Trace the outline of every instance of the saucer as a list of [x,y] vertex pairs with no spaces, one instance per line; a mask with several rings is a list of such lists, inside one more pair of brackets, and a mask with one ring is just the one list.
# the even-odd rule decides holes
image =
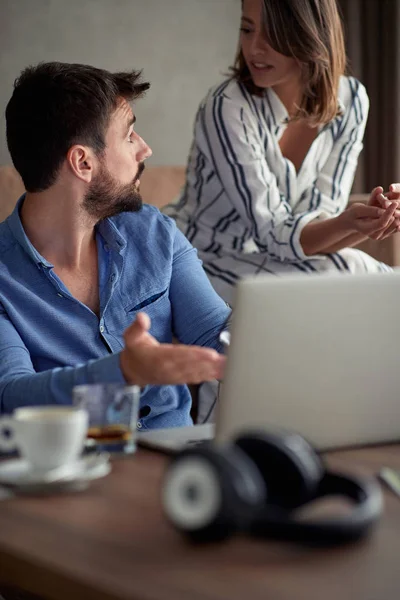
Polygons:
[[85,456],[70,464],[46,471],[39,471],[34,469],[26,459],[20,458],[5,460],[0,462],[0,485],[6,486],[10,486],[17,489],[30,488],[51,488],[69,486],[72,484],[87,484],[92,480],[106,476],[111,470],[111,466],[108,460],[109,456],[105,454],[97,454],[99,455]]

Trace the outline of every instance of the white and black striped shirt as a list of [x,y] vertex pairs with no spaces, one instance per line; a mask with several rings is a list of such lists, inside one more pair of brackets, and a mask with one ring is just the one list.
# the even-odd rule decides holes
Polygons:
[[364,86],[354,78],[342,77],[339,90],[340,115],[320,129],[297,174],[292,162],[283,156],[278,142],[287,125],[288,114],[284,106],[272,89],[266,89],[262,97],[251,95],[241,83],[231,79],[212,89],[201,104],[196,117],[193,143],[190,153],[185,187],[177,203],[168,207],[165,212],[175,218],[179,227],[197,249],[205,253],[214,253],[221,256],[226,252],[241,252],[246,242],[253,239],[261,253],[266,253],[271,260],[290,263],[306,260],[299,238],[303,227],[313,219],[334,216],[343,211],[347,204],[362,143],[369,107],[369,100]]

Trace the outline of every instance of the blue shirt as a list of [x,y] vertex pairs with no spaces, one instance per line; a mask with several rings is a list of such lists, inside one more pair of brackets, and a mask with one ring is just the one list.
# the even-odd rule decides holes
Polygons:
[[[100,222],[96,228],[99,265],[100,318],[71,294],[54,271],[53,265],[37,252],[25,234],[19,212],[25,196],[22,196],[12,214],[0,226],[0,413],[8,413],[22,405],[71,404],[73,386],[86,383],[124,382],[119,363],[119,354],[124,345],[123,332],[133,321],[138,311],[145,311],[151,318],[151,334],[160,342],[171,343],[173,335],[183,343],[210,347],[223,351],[217,337],[231,311],[222,299],[215,293],[204,272],[196,251],[176,227],[174,221],[147,204],[138,213],[124,213]],[[187,386],[145,386],[141,398],[141,407],[149,407],[148,414],[140,419],[140,427],[147,428],[181,426],[193,423],[190,417],[191,397]]]

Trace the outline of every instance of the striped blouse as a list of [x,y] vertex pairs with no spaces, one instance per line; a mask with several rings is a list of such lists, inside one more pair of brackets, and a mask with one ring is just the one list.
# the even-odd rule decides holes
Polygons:
[[288,113],[279,98],[271,88],[266,89],[261,97],[251,95],[241,83],[231,79],[211,89],[199,107],[195,121],[194,138],[190,152],[185,186],[177,203],[168,207],[165,212],[176,219],[178,226],[197,249],[204,253],[222,254],[242,252],[247,241],[253,240],[261,253],[266,253],[272,260],[293,263],[307,259],[299,240],[303,227],[314,219],[334,216],[345,210],[352,185],[363,138],[369,107],[369,100],[364,86],[354,78],[342,77],[339,90],[340,115],[320,129],[308,152],[298,173],[291,161],[285,158],[280,150],[279,141],[287,125]]

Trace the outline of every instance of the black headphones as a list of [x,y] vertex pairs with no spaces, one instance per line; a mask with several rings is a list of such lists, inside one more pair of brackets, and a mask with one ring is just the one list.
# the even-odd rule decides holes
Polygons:
[[[252,432],[240,436],[232,442],[221,447],[214,443],[206,443],[190,447],[174,456],[166,471],[162,489],[162,502],[164,513],[172,524],[194,541],[212,541],[221,540],[236,532],[246,533],[254,536],[288,540],[309,544],[330,545],[354,540],[366,534],[382,513],[383,501],[380,487],[374,479],[350,477],[326,470],[321,458],[312,446],[298,434],[292,433],[275,434],[262,432]],[[327,496],[344,496],[356,505],[349,513],[321,520],[296,520],[295,510],[314,500]]]

